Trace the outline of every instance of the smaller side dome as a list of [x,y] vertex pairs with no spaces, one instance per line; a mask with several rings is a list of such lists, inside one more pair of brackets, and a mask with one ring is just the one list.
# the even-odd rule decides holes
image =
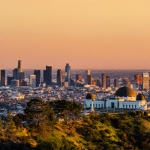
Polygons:
[[138,94],[136,100],[145,100],[145,96],[142,94]]
[[93,93],[89,93],[86,95],[86,99],[90,99],[95,100],[95,95]]

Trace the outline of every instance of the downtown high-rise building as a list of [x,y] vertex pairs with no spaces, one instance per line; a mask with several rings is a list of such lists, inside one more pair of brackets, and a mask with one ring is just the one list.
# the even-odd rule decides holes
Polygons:
[[1,86],[5,86],[5,70],[1,70]]
[[17,79],[18,69],[16,67],[13,71],[13,75],[14,79]]
[[63,70],[59,69],[57,71],[57,84],[58,86],[62,86],[62,71]]
[[110,77],[108,76],[106,76],[106,88],[110,87]]
[[47,67],[46,65],[46,70],[43,71],[44,82],[45,82],[47,86],[52,85],[52,66],[48,65]]
[[20,60],[18,60],[18,72],[23,72],[22,65],[22,61]]
[[86,70],[85,73],[85,84],[88,84],[88,81],[89,77],[88,77],[90,74],[90,70]]
[[68,82],[69,87],[71,83],[70,74],[70,67],[68,63],[67,63],[65,67],[65,82]]
[[19,83],[21,86],[24,81],[24,73],[22,67],[22,61],[20,60],[18,60],[18,67],[13,70],[13,78],[19,80]]
[[142,76],[143,82],[142,86],[143,90],[148,90],[149,88],[149,73],[143,73]]
[[30,75],[29,82],[29,87],[34,88],[36,88],[36,75]]
[[23,78],[24,80],[24,75],[22,67],[22,61],[20,60],[18,60],[18,64],[17,73],[17,79],[21,81]]
[[87,83],[88,85],[92,85],[92,75],[87,75]]
[[102,87],[106,89],[106,74],[102,73]]
[[40,70],[34,70],[34,75],[36,75],[36,87],[39,87],[40,83]]

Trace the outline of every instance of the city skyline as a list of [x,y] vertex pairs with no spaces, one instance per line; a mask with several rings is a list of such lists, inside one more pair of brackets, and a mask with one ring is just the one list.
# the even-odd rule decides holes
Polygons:
[[[123,75],[119,80],[115,78],[110,78],[107,74],[102,72],[101,75],[101,81],[98,75],[95,79],[90,72],[92,71],[88,70],[84,71],[84,78],[82,81],[82,74],[74,74],[75,76],[76,81],[74,80],[72,75],[71,74],[71,66],[67,63],[66,62],[65,71],[65,77],[63,82],[63,76],[61,68],[57,70],[57,77],[56,75],[54,80],[53,76],[54,78],[52,71],[52,65],[46,65],[46,70],[43,70],[43,76],[41,76],[41,71],[39,70],[34,70],[34,74],[29,74],[29,79],[25,78],[25,75],[23,71],[22,64],[22,60],[18,60],[18,67],[13,70],[12,69],[13,76],[9,74],[9,76],[7,73],[7,80],[5,74],[5,70],[0,70],[0,86],[4,86],[6,85],[5,78],[7,82],[7,86],[15,87],[24,86],[28,86],[32,88],[41,87],[47,87],[60,86],[66,87],[70,86],[75,87],[87,87],[91,86],[100,87],[104,89],[117,88],[120,86],[130,87],[134,89],[150,90],[149,89],[149,73],[143,72],[141,77],[139,74],[135,73],[134,76],[134,81],[132,76],[131,80]],[[119,83],[122,82],[122,84]]]
[[62,69],[67,62],[71,65],[72,69],[150,69],[149,63],[150,45],[149,38],[150,40],[150,21],[149,17],[150,11],[149,7],[150,5],[150,0],[139,1],[141,0],[132,1],[128,0],[113,1],[109,0],[90,0],[88,1],[84,0],[80,1],[78,0],[72,1],[68,0],[64,1],[59,0],[51,1],[45,0],[44,2],[39,0],[15,1],[6,0],[1,2],[0,9],[0,48],[1,52],[0,59],[1,68],[9,69],[16,65],[16,60],[22,60],[23,64],[24,64],[23,69],[44,69],[45,65],[51,64],[54,69]]

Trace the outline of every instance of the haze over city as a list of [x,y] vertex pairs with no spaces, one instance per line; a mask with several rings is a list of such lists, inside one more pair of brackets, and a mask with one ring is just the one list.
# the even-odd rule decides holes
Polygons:
[[1,1],[0,10],[0,60],[1,68],[8,69],[13,68],[17,65],[16,60],[22,60],[24,69],[44,69],[46,65],[52,65],[54,69],[63,69],[67,61],[71,65],[72,69],[149,69],[150,31],[150,8],[149,10],[150,2],[149,0],[140,1],[140,0],[98,0],[64,0],[66,1],[58,0],[53,1],[47,0],[42,1],[38,0],[24,1],[13,0],[15,1],[7,0]]

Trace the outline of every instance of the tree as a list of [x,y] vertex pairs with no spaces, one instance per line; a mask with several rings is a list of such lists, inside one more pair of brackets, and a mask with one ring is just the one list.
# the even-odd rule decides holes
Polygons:
[[54,115],[52,110],[49,105],[49,103],[45,103],[45,102],[39,99],[33,98],[35,99],[31,99],[27,104],[27,106],[25,110],[25,114],[26,114],[28,119],[32,120],[31,122],[33,123],[34,120],[36,123],[36,120],[39,126],[39,123],[41,123],[45,121],[50,121],[54,120]]
[[50,106],[53,108],[54,112],[60,116],[64,117],[65,121],[67,122],[68,119],[73,119],[73,120],[78,117],[79,117],[82,109],[82,105],[75,102],[72,102],[64,100],[58,100],[56,101],[50,102]]
[[4,124],[5,128],[7,128],[7,132],[10,133],[11,133],[16,130],[16,127],[12,117],[11,116],[11,112],[9,109],[7,113],[7,118],[5,126]]

